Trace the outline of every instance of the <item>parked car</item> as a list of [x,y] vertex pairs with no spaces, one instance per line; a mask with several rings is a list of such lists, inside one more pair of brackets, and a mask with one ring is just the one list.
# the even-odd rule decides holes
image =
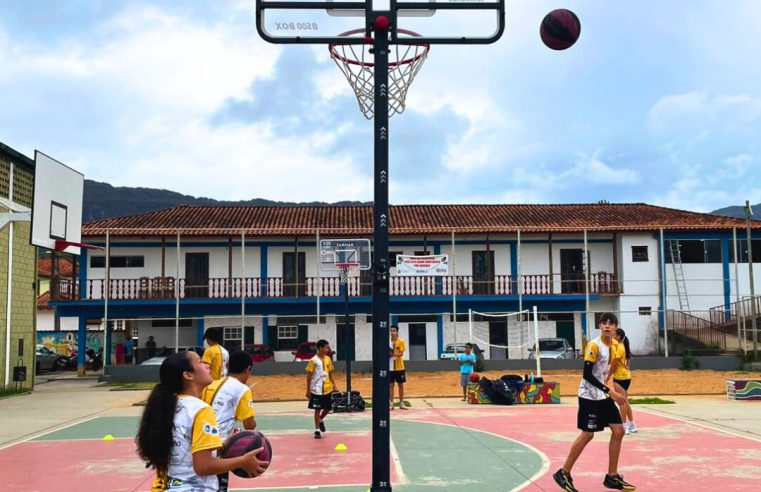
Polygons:
[[249,354],[251,358],[253,363],[256,363],[275,360],[275,356],[274,352],[270,346],[266,344],[250,344],[246,346],[244,351]]
[[[298,345],[297,349],[291,352],[294,357],[294,361],[298,360],[302,361],[306,361],[310,360],[313,356],[317,354],[316,342],[302,342]],[[334,356],[335,352],[331,350],[327,355],[332,358]]]
[[41,344],[36,344],[36,374],[44,370],[52,370],[56,368],[56,363],[59,358],[57,352],[48,348]]
[[[440,355],[440,360],[455,360],[460,354],[464,354],[466,342],[454,344],[447,344],[444,350]],[[484,357],[483,352],[477,344],[472,344],[473,348],[473,353],[476,357],[476,364],[474,368],[475,372],[480,372],[484,370]]]
[[[446,344],[444,351],[440,355],[440,360],[454,360],[460,354],[465,353],[465,349],[466,341],[461,343],[453,344]],[[473,344],[473,351],[477,357],[483,352],[477,344]]]
[[[174,349],[165,347],[158,352],[162,355],[155,356],[144,361],[139,365],[159,365],[170,355],[174,353]],[[192,351],[197,353],[201,358],[205,350],[203,347],[195,346],[190,346],[188,347],[180,347],[179,350],[180,352],[187,351]]]
[[[539,341],[540,359],[570,359],[575,358],[575,352],[573,348],[567,340],[563,338],[541,338]],[[535,359],[535,347],[529,347],[529,359]]]

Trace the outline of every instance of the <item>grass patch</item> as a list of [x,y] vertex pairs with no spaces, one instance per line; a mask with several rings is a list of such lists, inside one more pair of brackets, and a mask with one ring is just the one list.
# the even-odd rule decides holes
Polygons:
[[148,390],[152,390],[157,383],[155,382],[133,382],[129,383],[109,383],[108,386],[112,386],[110,391],[131,391]]
[[31,392],[31,390],[25,388],[21,388],[17,391],[14,389],[8,390],[4,390],[0,391],[0,399],[16,396],[24,395],[32,393]]
[[[365,408],[367,409],[372,408],[372,400],[366,400]],[[410,402],[408,400],[404,400],[404,406],[408,408],[412,406]],[[394,405],[395,408],[399,408],[399,402],[395,400]]]
[[669,400],[665,400],[658,397],[648,397],[646,398],[630,398],[629,401],[630,404],[673,404],[676,402]]

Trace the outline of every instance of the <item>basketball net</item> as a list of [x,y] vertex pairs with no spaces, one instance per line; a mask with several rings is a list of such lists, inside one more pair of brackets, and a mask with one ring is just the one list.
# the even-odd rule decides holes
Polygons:
[[[344,75],[355,93],[360,109],[367,119],[372,119],[375,111],[374,57],[371,51],[373,44],[372,38],[367,38],[364,44],[358,45],[331,43],[329,49],[332,58]],[[412,82],[422,66],[430,50],[430,44],[406,45],[397,44],[389,47],[388,78],[388,115],[400,114],[404,111],[407,91]],[[364,35],[365,29],[356,29],[340,34],[346,37]],[[398,28],[397,33],[412,37],[419,37],[418,33]]]
[[355,263],[337,263],[336,266],[339,272],[340,284],[344,285],[347,284],[349,277],[356,276],[356,274],[359,270],[359,264]]

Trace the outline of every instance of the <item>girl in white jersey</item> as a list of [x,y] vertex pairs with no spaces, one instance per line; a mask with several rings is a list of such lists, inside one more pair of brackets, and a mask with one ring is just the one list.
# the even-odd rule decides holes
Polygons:
[[240,457],[227,459],[217,458],[215,453],[222,445],[214,412],[209,405],[203,402],[199,397],[204,387],[212,381],[208,368],[194,352],[181,352],[164,359],[160,369],[160,382],[152,391],[147,402],[136,438],[139,456],[157,471],[151,492],[171,491],[176,492],[210,492],[219,490],[216,475],[238,468],[243,468],[253,476],[257,476],[264,472],[269,463],[257,460],[256,455],[262,448],[250,452]]

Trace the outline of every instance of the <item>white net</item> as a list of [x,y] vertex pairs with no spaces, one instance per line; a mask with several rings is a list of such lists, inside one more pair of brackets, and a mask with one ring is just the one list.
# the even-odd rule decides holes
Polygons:
[[482,347],[492,347],[506,350],[509,358],[514,359],[524,359],[528,357],[528,349],[535,346],[534,321],[529,310],[509,313],[483,313],[469,310],[469,339]]
[[350,265],[337,265],[339,269],[339,276],[341,284],[347,284],[350,278],[359,276],[359,264],[352,264]]
[[[332,58],[340,69],[354,90],[360,109],[367,119],[372,119],[375,112],[374,56],[371,51],[372,47],[372,39],[368,39],[368,43],[360,45],[338,44],[329,44],[329,50]],[[388,83],[388,115],[400,114],[404,111],[407,91],[426,59],[430,48],[430,44],[406,45],[397,45],[389,46]],[[357,29],[342,34],[342,36],[364,36],[364,29]],[[419,36],[410,31],[398,29],[398,34],[413,37]]]

